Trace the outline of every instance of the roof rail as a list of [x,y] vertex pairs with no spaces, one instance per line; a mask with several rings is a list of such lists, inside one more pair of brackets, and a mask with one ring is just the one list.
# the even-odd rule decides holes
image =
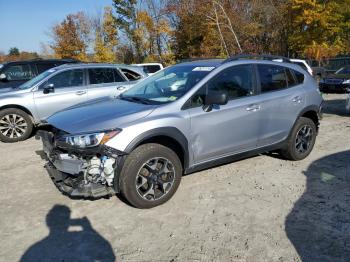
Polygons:
[[214,60],[219,60],[223,58],[213,57],[199,57],[197,58],[190,58],[182,59],[178,62],[181,63],[190,62],[199,61]]
[[223,61],[223,63],[225,63],[238,60],[247,60],[251,59],[256,60],[267,60],[271,61],[276,60],[281,60],[281,62],[291,63],[290,59],[286,57],[280,56],[271,55],[267,54],[258,55],[246,54],[239,54],[241,55],[236,55],[229,58]]

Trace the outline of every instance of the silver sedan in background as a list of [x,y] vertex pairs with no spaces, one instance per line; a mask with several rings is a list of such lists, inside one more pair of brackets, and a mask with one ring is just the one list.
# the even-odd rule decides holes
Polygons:
[[0,92],[0,141],[5,142],[15,142],[27,139],[31,134],[34,127],[56,112],[72,106],[92,100],[118,96],[122,92],[127,90],[135,84],[141,79],[147,76],[140,68],[134,66],[107,64],[65,64],[46,71],[17,88],[2,89]]

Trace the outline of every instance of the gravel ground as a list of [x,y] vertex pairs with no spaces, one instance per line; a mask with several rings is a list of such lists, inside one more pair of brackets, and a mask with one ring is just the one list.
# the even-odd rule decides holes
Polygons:
[[308,158],[299,162],[288,162],[272,156],[263,155],[185,176],[176,194],[168,203],[150,210],[140,210],[130,207],[116,197],[94,201],[71,200],[58,192],[43,167],[44,163],[39,156],[41,143],[33,139],[15,144],[0,144],[0,261],[7,261],[171,261],[349,261],[350,253],[350,115],[344,111],[345,95],[327,95],[324,116],[314,150]]

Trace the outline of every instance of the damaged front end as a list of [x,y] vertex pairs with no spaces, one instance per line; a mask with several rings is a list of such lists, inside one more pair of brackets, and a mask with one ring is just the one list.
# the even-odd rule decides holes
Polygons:
[[54,183],[61,192],[73,198],[88,198],[92,199],[110,196],[118,192],[118,186],[114,184],[117,179],[118,174],[117,170],[124,153],[105,145],[108,140],[120,132],[120,130],[116,130],[98,133],[73,136],[53,128],[50,130],[39,130],[35,138],[42,140],[43,146],[44,156],[47,161],[45,167]]

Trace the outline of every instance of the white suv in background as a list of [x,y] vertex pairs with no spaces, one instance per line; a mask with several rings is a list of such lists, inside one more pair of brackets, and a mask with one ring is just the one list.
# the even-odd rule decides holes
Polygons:
[[160,63],[144,63],[140,64],[133,64],[133,66],[137,66],[142,68],[145,73],[150,76],[159,71],[163,69],[164,68],[162,64]]

